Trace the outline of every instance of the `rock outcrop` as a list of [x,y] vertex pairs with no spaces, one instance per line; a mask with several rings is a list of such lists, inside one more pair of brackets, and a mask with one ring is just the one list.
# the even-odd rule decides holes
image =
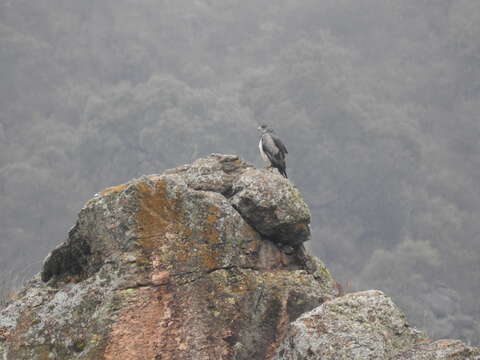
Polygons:
[[403,316],[388,298],[376,291],[339,296],[338,287],[323,264],[317,259],[307,254],[302,244],[309,238],[309,211],[297,189],[286,179],[267,170],[256,169],[234,156],[214,154],[193,163],[106,189],[89,201],[81,211],[66,241],[53,250],[45,260],[41,273],[32,279],[0,313],[0,359],[12,360],[77,359],[195,359],[295,359],[386,358],[441,359],[436,354],[453,354],[459,359],[466,359],[477,351],[455,341],[429,342],[426,337],[405,323]]
[[336,296],[337,290],[329,273],[322,263],[305,253],[301,243],[308,239],[309,212],[298,191],[290,182],[266,170],[257,170],[234,156],[213,155],[189,165],[170,170],[161,175],[146,176],[103,191],[85,205],[66,241],[51,252],[45,261],[40,276],[35,277],[18,295],[18,299],[0,313],[0,359],[261,359],[271,357],[289,323],[305,312]]

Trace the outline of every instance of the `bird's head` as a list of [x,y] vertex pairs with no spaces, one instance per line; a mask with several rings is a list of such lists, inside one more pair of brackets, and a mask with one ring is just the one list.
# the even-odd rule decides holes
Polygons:
[[269,132],[271,133],[274,131],[266,125],[264,124],[263,124],[261,125],[257,128],[262,134],[269,133]]

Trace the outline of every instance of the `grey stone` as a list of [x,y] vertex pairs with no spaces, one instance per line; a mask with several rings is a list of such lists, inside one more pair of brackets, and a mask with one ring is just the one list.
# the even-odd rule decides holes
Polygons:
[[261,234],[275,242],[287,245],[298,246],[310,238],[310,213],[297,188],[287,179],[277,174],[273,174],[267,170],[255,169],[247,169],[233,182],[233,189],[234,195],[230,200],[235,209]]
[[424,360],[449,359],[465,360],[470,359],[478,359],[479,350],[470,348],[459,341],[445,340],[433,342],[423,333],[409,326],[404,315],[391,300],[377,289],[345,295],[326,302],[315,309],[302,315],[290,325],[285,338],[277,350],[274,359],[279,360],[286,360],[373,359],[383,360],[388,359],[420,359]]

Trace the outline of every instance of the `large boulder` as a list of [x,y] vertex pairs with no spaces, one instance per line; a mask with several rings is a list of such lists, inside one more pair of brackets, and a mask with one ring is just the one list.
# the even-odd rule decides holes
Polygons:
[[233,196],[230,201],[235,208],[259,233],[277,243],[294,246],[298,246],[310,238],[310,213],[308,207],[303,201],[299,191],[290,181],[280,176],[272,176],[272,173],[258,169],[247,169],[233,182]]
[[[32,279],[10,304],[0,312],[0,359],[13,359],[263,359],[270,358],[290,323],[303,313],[336,296],[338,291],[328,271],[319,260],[308,255],[299,241],[294,218],[299,220],[298,227],[308,228],[306,207],[298,192],[287,200],[292,203],[285,207],[283,197],[270,198],[270,194],[289,194],[296,191],[289,182],[266,170],[256,171],[262,182],[244,185],[244,178],[255,169],[235,156],[213,155],[188,165],[167,171],[162,175],[147,176],[104,190],[85,205],[66,241],[53,250],[45,260],[41,274]],[[266,221],[273,219],[284,243],[292,238],[292,250],[286,252],[276,244],[276,229],[265,233],[262,222],[251,221],[245,209],[236,205],[235,195],[248,188],[252,201],[262,202],[266,196],[271,205],[253,204],[253,208],[262,208]]]
[[480,359],[480,351],[469,347],[459,341],[445,340],[433,342],[423,333],[409,326],[404,315],[391,300],[377,289],[345,295],[326,302],[315,309],[304,314],[291,324],[284,340],[277,350],[274,360],[309,360],[368,359],[375,360],[394,359],[398,360],[403,359],[435,360],[445,359],[468,360]]

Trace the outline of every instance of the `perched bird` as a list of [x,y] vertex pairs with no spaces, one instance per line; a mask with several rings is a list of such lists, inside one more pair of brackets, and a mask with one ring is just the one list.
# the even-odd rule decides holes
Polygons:
[[259,144],[259,147],[262,158],[273,167],[277,168],[281,175],[287,178],[285,156],[288,152],[285,146],[281,140],[275,135],[272,129],[265,125],[262,125],[257,128],[262,134]]

